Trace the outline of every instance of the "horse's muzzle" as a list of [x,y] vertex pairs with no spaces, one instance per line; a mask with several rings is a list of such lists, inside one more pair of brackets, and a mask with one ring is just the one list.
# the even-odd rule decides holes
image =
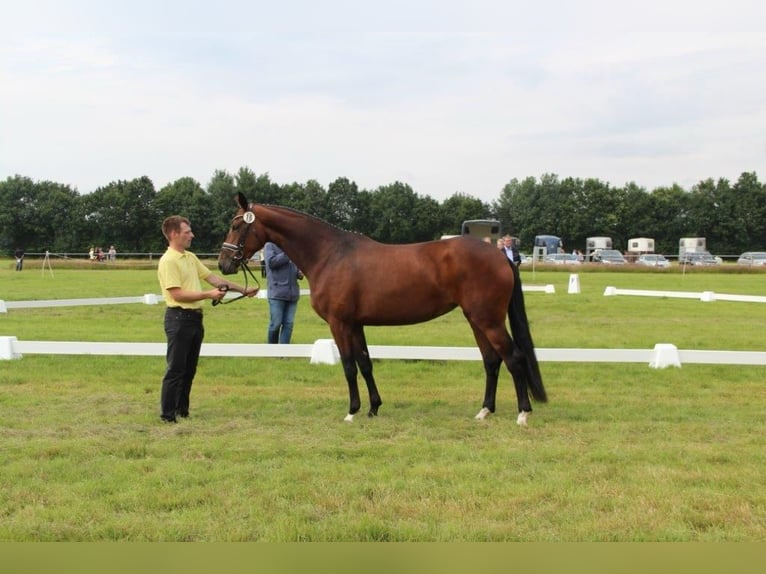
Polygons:
[[235,263],[230,260],[226,262],[219,261],[218,267],[222,274],[226,275],[230,275],[234,274],[238,271],[238,267]]

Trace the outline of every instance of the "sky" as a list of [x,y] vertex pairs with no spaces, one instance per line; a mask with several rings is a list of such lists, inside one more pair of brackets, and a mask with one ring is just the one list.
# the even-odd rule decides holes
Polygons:
[[243,166],[280,184],[315,180],[325,187],[342,176],[369,190],[400,181],[418,193],[441,201],[460,192],[492,203],[510,180],[552,174],[562,177],[595,178],[616,187],[632,182],[648,190],[677,184],[687,189],[708,178],[736,181],[743,172],[756,172],[762,182],[766,173],[766,3],[760,1],[484,0],[290,0],[76,1],[0,0],[0,181],[15,175],[66,184],[85,194],[115,181],[149,176],[157,190],[181,177],[192,177],[205,187],[218,169],[234,174]]

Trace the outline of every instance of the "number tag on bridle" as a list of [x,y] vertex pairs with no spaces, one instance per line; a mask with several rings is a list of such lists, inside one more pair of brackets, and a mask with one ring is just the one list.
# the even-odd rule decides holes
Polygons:
[[252,211],[248,211],[243,214],[243,219],[245,223],[250,224],[254,223],[255,219],[256,219],[255,215]]

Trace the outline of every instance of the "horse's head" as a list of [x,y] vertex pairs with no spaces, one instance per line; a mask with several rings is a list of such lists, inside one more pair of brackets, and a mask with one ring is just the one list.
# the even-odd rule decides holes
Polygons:
[[236,273],[241,265],[249,260],[257,250],[264,246],[263,234],[258,232],[258,226],[252,204],[248,203],[246,197],[240,192],[235,199],[238,207],[218,256],[218,267],[223,274],[227,275]]

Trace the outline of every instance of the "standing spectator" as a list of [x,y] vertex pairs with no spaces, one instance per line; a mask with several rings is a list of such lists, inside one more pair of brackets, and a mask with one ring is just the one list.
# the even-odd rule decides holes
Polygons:
[[511,236],[506,235],[502,238],[503,240],[503,248],[508,259],[518,266],[521,262],[521,257],[519,252]]
[[14,252],[14,256],[16,260],[16,264],[15,271],[22,271],[23,267],[23,263],[25,252],[23,248],[17,247]]
[[304,277],[298,268],[276,244],[268,242],[264,246],[267,280],[267,295],[270,313],[270,321],[267,336],[267,342],[271,344],[289,344],[291,339],[300,291],[298,281]]
[[[158,277],[162,293],[167,306],[164,317],[164,328],[167,339],[167,368],[162,381],[161,398],[161,420],[170,423],[177,423],[177,417],[189,417],[190,393],[197,366],[204,333],[202,304],[205,299],[220,301],[229,289],[251,297],[259,290],[255,287],[245,288],[215,275],[201,263],[194,253],[188,250],[194,237],[189,219],[176,215],[164,219],[161,229],[168,242],[168,249],[158,262]],[[204,291],[200,288],[202,279],[217,288]]]
[[116,259],[116,249],[114,245],[110,245],[108,252],[108,256],[110,261],[114,262]]

